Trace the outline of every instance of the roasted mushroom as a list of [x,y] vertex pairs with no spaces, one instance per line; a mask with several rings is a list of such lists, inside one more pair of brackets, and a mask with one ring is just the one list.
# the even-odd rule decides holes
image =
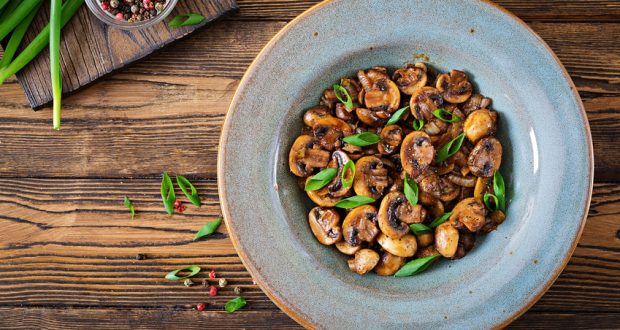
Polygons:
[[352,255],[354,254],[361,249],[361,245],[355,246],[353,246],[345,241],[340,241],[335,244],[336,248],[342,253],[346,255]]
[[494,137],[488,137],[480,140],[473,149],[468,158],[468,166],[472,174],[481,177],[491,177],[499,168],[501,164],[502,152],[502,147],[500,142]]
[[416,235],[417,243],[419,248],[424,248],[430,245],[434,242],[434,236],[432,232],[426,232],[428,233],[423,233],[419,235]]
[[415,119],[422,120],[427,122],[434,118],[433,111],[444,106],[444,101],[438,89],[426,86],[415,90],[410,99],[410,110]]
[[[332,194],[327,187],[325,187],[318,190],[311,190],[307,191],[307,194],[312,201],[319,206],[328,207],[332,207],[336,205],[343,197],[337,197]],[[312,179],[309,176],[307,179],[308,180]]]
[[403,168],[412,178],[415,178],[428,168],[428,166],[432,163],[435,156],[435,151],[430,138],[425,132],[415,131],[406,136],[401,146],[400,157]]
[[363,205],[353,209],[348,213],[343,222],[342,227],[345,242],[354,247],[359,246],[364,242],[372,243],[379,232],[377,225],[377,211],[375,207],[370,205]]
[[464,227],[471,232],[476,232],[485,224],[486,211],[485,206],[477,199],[472,197],[461,200],[453,209],[449,221],[452,226],[457,229],[461,229]]
[[315,207],[310,210],[308,219],[311,230],[316,238],[321,244],[328,245],[334,244],[342,238],[342,234],[340,226],[340,216],[334,209],[319,207]]
[[444,223],[435,228],[435,246],[438,252],[443,256],[447,258],[450,258],[454,256],[456,252],[458,246],[459,234],[458,230],[453,227],[449,222],[444,222]]
[[356,194],[370,197],[374,199],[380,198],[389,184],[388,177],[388,172],[386,168],[384,168],[382,160],[374,156],[365,156],[356,161],[356,173],[353,185]]
[[351,270],[359,275],[363,275],[372,270],[378,263],[380,258],[378,253],[373,250],[369,249],[361,249],[355,253],[354,258],[348,260],[348,265]]
[[336,103],[340,102],[339,101],[336,95],[336,94],[332,88],[331,88],[324,90],[324,91],[321,97],[319,105],[327,107],[330,110],[334,110],[335,108]]
[[393,80],[399,88],[401,92],[408,95],[412,95],[416,90],[425,86],[427,81],[427,66],[423,63],[417,63],[414,65],[408,64],[403,68],[396,70],[392,78]]
[[388,252],[384,251],[382,254],[380,259],[378,263],[375,267],[374,270],[377,275],[384,276],[390,276],[396,273],[404,264],[406,260],[405,258],[394,255]]
[[439,253],[435,245],[429,245],[429,246],[422,248],[418,249],[418,250],[416,253],[415,258],[422,258],[431,256],[436,255]]
[[343,174],[344,166],[350,159],[346,153],[342,151],[338,150],[333,152],[331,157],[332,159],[328,165],[328,167],[333,168],[337,168],[337,173],[333,180],[327,186],[321,189],[327,189],[332,197],[340,197],[344,196],[348,193],[352,186],[344,186],[342,183],[343,176],[346,181],[353,179],[353,174],[350,170]]
[[358,119],[355,112],[349,112],[345,105],[341,103],[337,103],[335,107],[335,114],[337,118],[342,120],[351,125],[355,125]]
[[403,132],[401,127],[397,125],[390,125],[383,128],[380,134],[382,140],[377,144],[378,152],[384,155],[388,155],[394,153],[401,143],[403,138]]
[[445,73],[437,76],[436,86],[445,101],[452,103],[464,103],[471,95],[473,90],[472,85],[469,81],[467,76],[464,72],[457,70],[452,70],[449,74]]
[[320,118],[315,121],[312,127],[314,136],[319,142],[322,147],[330,151],[341,147],[343,143],[341,140],[342,138],[353,134],[354,130],[350,125],[340,119],[330,116],[325,116],[327,117]]
[[361,122],[372,127],[377,127],[382,126],[386,123],[390,116],[389,112],[382,110],[374,111],[369,109],[358,107],[355,111],[358,118]]
[[289,167],[291,172],[298,177],[305,177],[313,174],[315,168],[322,168],[326,167],[329,161],[329,152],[322,149],[318,141],[307,135],[300,135],[295,141],[290,149],[289,158]]
[[479,94],[473,94],[466,102],[461,104],[461,109],[467,117],[471,112],[481,109],[488,108],[491,103],[491,99],[483,96]]
[[375,68],[377,67],[364,71],[360,70],[358,73],[358,78],[365,90],[364,97],[364,103],[367,108],[374,111],[385,111],[392,113],[397,110],[400,104],[400,92],[398,87],[387,75],[387,71],[383,68]]
[[378,225],[382,232],[391,238],[397,239],[403,236],[409,232],[409,228],[408,224],[423,222],[426,213],[420,205],[412,206],[402,193],[398,192],[389,192],[383,199],[379,208]]
[[313,127],[317,120],[331,115],[329,109],[323,106],[318,106],[316,107],[311,108],[304,113],[303,120],[306,125],[310,127]]
[[490,111],[486,109],[481,109],[473,112],[467,117],[463,125],[463,130],[467,138],[473,143],[477,143],[480,139],[494,134],[496,129],[496,125],[497,113]]
[[386,251],[397,256],[404,257],[410,257],[416,254],[417,248],[417,242],[415,236],[411,234],[406,234],[401,237],[397,239],[393,239],[386,235],[382,233],[377,237],[377,241],[382,248]]

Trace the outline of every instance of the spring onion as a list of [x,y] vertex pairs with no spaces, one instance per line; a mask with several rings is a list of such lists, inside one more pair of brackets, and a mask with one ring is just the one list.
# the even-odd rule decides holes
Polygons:
[[[342,188],[347,188],[351,186],[353,182],[353,180],[356,174],[356,168],[354,163],[352,160],[348,160],[344,165],[342,170],[341,177]],[[348,173],[350,169],[351,176],[350,174],[350,179],[346,179],[347,171]]]
[[424,120],[414,119],[412,124],[413,128],[417,131],[420,131],[423,127],[425,123],[424,124]]
[[228,301],[225,305],[225,310],[229,313],[233,313],[247,305],[247,304],[246,300],[242,297],[238,297]]
[[409,106],[406,106],[402,108],[393,113],[390,118],[386,124],[386,126],[395,124],[400,120],[403,115],[409,108]]
[[[334,83],[333,87],[334,93],[338,100],[344,104],[348,111],[352,111],[353,109],[353,102],[352,98],[348,92],[343,86]],[[346,100],[343,98],[346,97]]]
[[[165,277],[166,279],[171,280],[181,280],[189,278],[194,276],[199,273],[201,269],[199,266],[193,265],[192,266],[188,266],[169,272]],[[189,274],[182,276],[178,276],[179,271],[180,272],[190,272]]]
[[505,211],[506,209],[505,186],[504,180],[500,172],[496,171],[494,174],[493,180],[493,184],[494,192],[498,202],[498,206],[501,211]]
[[220,217],[215,220],[211,221],[206,224],[195,234],[194,241],[204,237],[210,236],[211,234],[215,233],[217,229],[220,225],[223,219]]
[[166,212],[171,216],[174,212],[174,205],[176,198],[174,188],[171,180],[168,174],[164,171],[161,184],[160,191],[165,208]]
[[[189,180],[182,176],[177,175],[179,176],[176,176],[176,180],[178,185],[182,191],[190,201],[190,202],[196,206],[201,206],[201,201],[196,188],[195,187]],[[190,191],[188,191],[188,188],[190,188]]]
[[133,220],[135,215],[135,209],[132,201],[126,196],[124,198],[124,206],[128,208],[130,210],[131,216],[131,220]]
[[53,99],[53,129],[60,130],[61,109],[62,87],[62,80],[60,60],[60,33],[62,26],[61,22],[62,4],[62,0],[51,0],[50,15],[50,38],[49,42],[50,56],[50,68]]
[[[498,199],[494,194],[486,193],[485,193],[483,197],[483,201],[485,205],[490,211],[494,211],[498,210],[499,204]],[[491,203],[491,198],[493,201],[493,203]]]
[[314,191],[320,189],[329,183],[337,174],[337,168],[327,168],[322,170],[318,173],[310,178],[306,183],[305,187],[305,191]]
[[433,220],[429,225],[430,228],[434,228],[447,221],[452,214],[452,212],[447,212]]
[[404,193],[406,198],[412,206],[416,205],[418,201],[419,190],[418,186],[414,180],[407,174],[405,174],[404,185]]
[[4,53],[0,61],[0,69],[8,66],[11,62],[18,48],[22,41],[25,34],[30,26],[32,21],[38,12],[39,9],[42,4],[38,4],[40,5],[32,11],[15,29],[11,34],[10,38],[5,49],[4,48]]
[[440,109],[437,109],[432,112],[435,117],[445,122],[452,123],[454,123],[462,121],[462,118],[458,116],[453,113],[449,112],[442,108],[438,108]]
[[417,223],[409,225],[410,229],[414,234],[418,236],[424,234],[432,232],[432,229],[426,225],[421,223]]
[[435,161],[436,163],[440,163],[444,161],[455,154],[459,151],[462,145],[464,138],[464,134],[462,133],[458,135],[458,136],[441,147],[437,153]]
[[430,256],[429,256],[412,260],[405,264],[394,276],[397,277],[403,277],[415,275],[420,273],[426,270],[436,259],[440,257],[440,254],[435,254]]
[[20,2],[18,6],[11,12],[6,12],[2,14],[3,18],[0,22],[0,40],[2,40],[12,31],[31,13],[42,3],[42,0],[25,0]]
[[365,196],[361,195],[357,195],[342,200],[335,204],[335,207],[347,209],[351,209],[359,206],[375,202],[375,199]]
[[376,134],[369,132],[363,132],[357,134],[351,135],[343,138],[342,140],[347,143],[356,146],[362,147],[367,146],[378,143],[382,138]]

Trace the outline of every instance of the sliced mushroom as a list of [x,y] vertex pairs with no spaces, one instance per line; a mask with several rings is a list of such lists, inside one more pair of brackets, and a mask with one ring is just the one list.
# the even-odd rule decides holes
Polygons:
[[403,132],[401,127],[397,125],[390,125],[383,128],[380,134],[382,140],[378,143],[377,147],[379,152],[384,155],[388,155],[394,153],[401,143],[403,138]]
[[368,109],[376,111],[385,111],[392,113],[397,109],[400,104],[400,92],[397,85],[392,81],[390,80],[386,69],[376,67],[365,71],[360,70],[358,73],[358,78],[364,89],[364,104]]
[[304,113],[303,120],[306,125],[310,127],[313,127],[317,120],[331,115],[329,109],[323,106],[318,106],[316,107],[311,108]]
[[435,246],[438,252],[443,256],[447,258],[450,258],[454,256],[457,250],[459,237],[459,232],[447,221],[435,228]]
[[344,196],[348,193],[352,186],[345,187],[342,183],[343,175],[345,180],[349,180],[353,179],[353,172],[350,170],[343,174],[344,166],[350,159],[346,153],[342,151],[338,150],[333,152],[331,157],[332,159],[328,165],[328,167],[333,168],[337,168],[337,173],[333,180],[326,187],[322,188],[328,190],[331,196],[336,197],[340,197]]
[[340,241],[335,244],[336,248],[342,253],[348,255],[352,255],[354,254],[361,249],[361,245],[355,246],[350,245],[350,244],[345,241]]
[[453,183],[462,187],[468,187],[470,188],[475,186],[477,179],[475,176],[462,176],[455,174],[451,173],[447,175],[447,179],[449,180]]
[[351,125],[354,125],[357,121],[357,117],[355,112],[349,112],[345,105],[341,103],[337,103],[335,107],[335,114],[337,118],[342,120]]
[[348,260],[348,265],[351,270],[359,275],[363,275],[367,273],[372,270],[376,266],[379,261],[380,257],[378,253],[373,250],[369,249],[361,249],[355,253],[354,258]]
[[362,87],[358,81],[354,79],[346,78],[342,78],[340,82],[341,86],[346,89],[350,96],[353,101],[357,100],[359,96],[358,94],[362,89]]
[[481,109],[488,108],[491,103],[491,99],[483,96],[479,94],[473,94],[466,102],[461,105],[461,108],[467,117],[471,112]]
[[335,108],[336,103],[339,102],[339,101],[333,89],[331,88],[324,90],[324,91],[321,97],[319,105],[327,107],[330,110],[334,110]]
[[494,137],[487,137],[489,138],[484,138],[478,142],[468,157],[468,166],[472,174],[473,174],[479,177],[491,177],[499,168],[501,164],[502,152],[502,147],[500,142]]
[[438,118],[434,117],[433,116],[423,127],[423,131],[432,136],[433,135],[438,135],[446,132],[450,126],[450,124],[443,121]]
[[439,253],[435,245],[429,245],[429,246],[419,249],[418,250],[415,256],[415,258],[422,258],[431,256],[436,255]]
[[398,192],[390,192],[383,198],[379,209],[378,220],[378,224],[381,231],[388,236],[395,239],[402,237],[409,232],[409,226],[403,221],[406,220],[410,223],[421,222],[420,215],[420,208],[416,210],[408,201],[402,193]]
[[369,91],[373,90],[373,86],[376,81],[381,80],[389,79],[388,73],[386,68],[380,67],[375,67],[365,70],[358,70],[357,77],[365,92],[369,92]]
[[[307,194],[312,201],[319,206],[326,207],[332,207],[340,201],[343,197],[337,197],[332,194],[327,187],[325,187],[318,190],[311,191],[307,191]],[[306,180],[310,180],[309,176]]]
[[496,125],[497,113],[490,111],[486,109],[481,109],[473,112],[467,117],[463,125],[463,130],[467,138],[473,143],[477,143],[480,139],[494,134],[496,129]]
[[372,127],[377,127],[382,126],[386,123],[390,116],[389,112],[383,110],[375,111],[364,108],[358,107],[355,111],[358,118],[361,122]]
[[291,172],[298,177],[305,177],[311,175],[315,168],[322,168],[326,167],[329,161],[329,152],[322,149],[318,141],[307,135],[300,135],[295,141],[290,149],[289,158],[289,167]]
[[435,151],[430,138],[425,132],[416,131],[409,134],[405,137],[401,146],[400,155],[402,165],[404,170],[413,178],[417,177],[420,174],[432,163],[435,156]]
[[469,81],[467,76],[464,72],[457,70],[452,70],[449,74],[445,73],[438,76],[437,78],[436,87],[440,92],[444,100],[445,100],[451,103],[464,103],[471,95],[473,90],[472,85]]
[[365,156],[356,161],[356,173],[353,185],[354,190],[356,194],[370,197],[374,199],[378,199],[383,195],[384,191],[389,185],[388,176],[388,172],[386,168],[384,168],[382,160],[374,156]]
[[423,248],[433,244],[434,240],[434,236],[433,233],[429,232],[428,233],[424,233],[419,235],[416,235],[417,243],[419,248]]
[[316,238],[321,244],[328,245],[334,244],[342,238],[342,234],[340,226],[340,216],[334,209],[319,207],[315,207],[310,210],[308,219],[311,230]]
[[404,257],[411,257],[416,253],[417,249],[417,242],[415,236],[411,234],[407,234],[397,239],[393,239],[386,235],[382,233],[377,237],[377,241],[381,246],[384,250],[397,256]]
[[384,276],[390,276],[396,273],[404,264],[406,260],[405,258],[394,255],[388,252],[384,251],[378,263],[375,267],[374,270],[377,275]]
[[481,201],[483,200],[484,194],[485,192],[493,193],[492,182],[492,178],[490,177],[478,177],[474,188],[473,197],[474,197]]
[[425,64],[420,62],[414,65],[408,64],[403,68],[396,70],[392,78],[395,83],[404,94],[411,95],[418,89],[425,86],[427,81],[427,68]]
[[438,89],[431,87],[427,86],[415,90],[411,97],[410,102],[410,110],[415,119],[424,120],[427,122],[434,118],[433,111],[444,106],[444,101]]
[[452,226],[457,229],[461,229],[464,227],[471,232],[476,232],[485,224],[486,210],[482,202],[477,199],[472,197],[460,201],[453,209],[449,221]]
[[377,220],[377,211],[375,207],[370,205],[364,205],[353,209],[348,213],[343,222],[342,227],[345,242],[354,247],[359,246],[364,242],[372,243],[379,232],[376,224]]
[[330,151],[341,147],[343,143],[341,140],[342,138],[353,134],[354,130],[350,125],[340,119],[331,116],[327,116],[323,118],[317,119],[312,127],[314,137],[318,140],[322,147]]

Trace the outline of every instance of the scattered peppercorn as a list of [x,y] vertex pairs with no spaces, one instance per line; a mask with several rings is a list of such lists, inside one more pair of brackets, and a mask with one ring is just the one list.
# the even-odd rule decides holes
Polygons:
[[212,298],[213,297],[217,295],[217,287],[215,286],[211,286],[210,289],[209,294]]
[[184,282],[183,282],[186,287],[189,287],[195,284],[194,283],[191,279],[187,278],[189,279],[185,279]]
[[[176,212],[182,213],[186,208],[187,207],[183,206],[181,201],[180,200],[176,200],[174,203],[174,207]],[[154,16],[151,11],[148,12],[152,13],[150,14]]]
[[206,306],[204,303],[198,303],[196,306],[196,310],[200,311],[204,311],[204,310]]
[[228,283],[226,279],[225,278],[221,278],[220,280],[219,278],[219,287],[223,288],[226,287],[227,283]]
[[[133,23],[150,19],[155,17],[161,13],[165,9],[168,0],[100,0],[101,8],[112,15],[118,20],[122,20]],[[182,212],[186,207],[180,207],[177,211]]]
[[207,279],[206,278],[202,280],[202,285],[206,287],[209,286],[209,283]]
[[237,286],[237,287],[234,288],[235,295],[236,294],[238,295],[242,293],[242,288]]
[[146,259],[146,255],[142,254],[136,254],[135,259],[138,260],[144,260]]
[[212,279],[216,278],[216,275],[215,270],[211,270],[213,271],[210,271],[208,276],[209,276],[210,279]]

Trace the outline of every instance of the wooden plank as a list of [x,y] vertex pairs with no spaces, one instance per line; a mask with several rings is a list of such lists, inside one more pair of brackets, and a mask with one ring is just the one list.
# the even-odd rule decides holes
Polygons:
[[[242,73],[263,44],[282,27],[283,22],[256,22],[222,21],[175,44],[174,48],[165,49],[154,59],[148,59],[96,84],[64,100],[63,131],[51,133],[51,110],[31,112],[17,85],[10,82],[0,89],[0,108],[8,109],[0,114],[0,155],[0,176],[57,177],[69,176],[84,177],[149,177],[173,168],[184,173],[199,173],[207,177],[215,177],[217,145],[222,121]],[[620,175],[617,166],[620,160],[620,103],[620,43],[615,42],[615,35],[620,35],[620,24],[587,25],[581,24],[535,23],[534,27],[551,45],[565,62],[583,97],[590,121],[594,142],[596,179],[603,181],[619,181]],[[61,160],[63,166],[50,166]],[[163,139],[167,143],[154,143]]]
[[565,313],[546,313],[528,312],[510,325],[506,329],[525,329],[529,330],[538,329],[569,329],[573,330],[582,329],[586,330],[609,329],[618,329],[618,321],[620,318],[620,313],[581,313],[577,314]]
[[[165,214],[159,193],[160,178],[123,180],[119,179],[0,179],[0,207],[3,211],[0,217],[0,291],[0,306],[67,307],[71,306],[86,307],[177,308],[203,301],[220,304],[236,296],[233,290],[236,285],[242,287],[254,310],[272,310],[276,308],[253,282],[235,252],[223,226],[210,238],[196,242],[192,240],[195,232],[206,222],[216,217],[220,212],[215,181],[190,176],[200,192],[205,204],[200,208],[189,205],[185,213],[170,217]],[[542,312],[620,312],[620,241],[617,237],[620,213],[620,184],[613,183],[596,184],[589,220],[579,245],[567,268],[545,296],[532,310]],[[228,279],[230,285],[213,298],[207,298],[207,289],[201,286],[185,287],[179,282],[167,281],[163,277],[168,271],[195,263],[207,270],[215,269],[218,275]],[[136,218],[132,220],[122,201],[125,194],[134,201],[137,211]],[[146,255],[146,260],[136,260],[137,253]],[[207,276],[204,272],[197,277],[199,281]]]
[[[207,18],[201,24],[175,29],[169,28],[165,22],[161,22],[147,29],[128,31],[111,28],[96,18],[85,5],[79,9],[74,18],[63,28],[61,43],[61,61],[63,81],[63,94],[71,93],[101,77],[144,57],[178,39],[183,37],[225,14],[239,9],[234,0],[190,0],[178,2],[168,21],[176,15],[191,12],[199,12]],[[52,99],[52,91],[49,70],[49,53],[46,49],[17,75],[31,106],[38,107],[49,103]],[[49,6],[47,2],[33,22],[33,26],[26,35],[23,47],[49,22]]]

